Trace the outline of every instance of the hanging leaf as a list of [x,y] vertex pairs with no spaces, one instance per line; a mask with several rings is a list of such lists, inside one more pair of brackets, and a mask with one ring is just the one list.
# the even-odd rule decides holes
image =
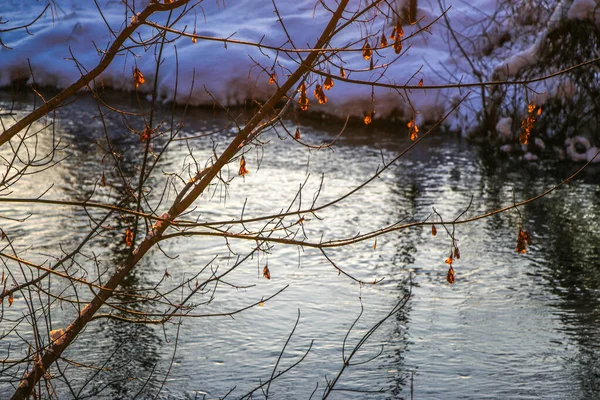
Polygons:
[[263,275],[266,279],[270,280],[271,278],[270,272],[268,267],[266,264],[265,267],[263,269]]
[[136,89],[137,88],[146,81],[141,71],[136,67],[134,69],[133,76]]
[[340,66],[340,77],[342,78],[346,78],[346,74],[343,68],[343,67]]
[[363,49],[363,58],[368,61],[369,60],[371,59],[372,55],[372,50],[368,42],[368,40],[365,40],[365,42],[362,49]]
[[302,137],[301,136],[299,128],[296,128],[295,134],[294,137],[297,141],[298,140]]
[[171,276],[167,269],[166,270],[165,268],[164,277],[169,278]]
[[423,85],[423,78],[421,78],[418,84],[418,87],[422,87]]
[[239,175],[242,176],[244,176],[249,173],[249,171],[246,167],[246,162],[244,156],[242,155],[240,159]]
[[436,225],[432,225],[432,236],[436,236],[437,232],[437,230],[435,226]]
[[458,260],[459,258],[460,260],[460,254],[459,249],[460,248],[456,247],[454,249],[454,259]]
[[541,108],[536,107],[532,100],[528,105],[527,109],[528,111],[528,115],[526,119],[522,121],[521,127],[521,131],[519,136],[519,140],[521,144],[527,144],[529,140],[529,137],[534,127],[534,124],[536,120],[536,116],[541,116]]
[[153,132],[151,128],[146,125],[143,132],[140,135],[140,140],[144,143],[149,141]]
[[332,76],[328,76],[325,80],[323,85],[323,89],[326,90],[330,90],[334,85],[334,80],[330,77]]
[[128,247],[131,247],[133,244],[133,232],[131,228],[132,227],[128,227],[125,233],[125,242]]
[[384,32],[382,32],[381,41],[381,47],[386,47],[388,46],[388,42],[386,36]]
[[365,117],[364,116],[364,121],[365,125],[369,125],[372,121],[372,113],[370,112],[369,111]]
[[371,247],[374,249],[376,249],[377,245],[377,240],[375,240],[374,245]]
[[193,44],[194,42],[194,45],[197,41],[197,39],[194,35],[191,40]]
[[400,22],[399,21],[394,29],[394,37],[392,38],[394,41],[393,47],[396,54],[400,54],[402,50],[402,37],[404,36],[404,32],[402,26]]
[[275,84],[277,81],[277,76],[275,70],[270,76],[269,80],[269,84]]
[[100,185],[103,187],[105,187],[107,182],[105,176],[105,175],[103,170],[100,182]]
[[531,245],[531,239],[530,235],[528,231],[523,231],[520,227],[519,229],[518,238],[517,243],[517,245],[516,249],[517,253],[524,254],[527,252],[526,247],[527,245]]
[[419,128],[417,126],[415,122],[414,118],[410,121],[409,121],[407,125],[409,129],[409,137],[411,141],[413,141],[417,139],[418,137]]
[[9,306],[9,307],[12,306],[12,305],[14,301],[13,293],[11,293],[8,298]]
[[455,275],[454,270],[452,266],[450,266],[446,277],[448,283],[453,284],[455,283]]
[[314,95],[316,99],[317,99],[319,104],[326,104],[328,100],[325,94],[324,93],[322,86],[319,84],[317,84],[314,91]]
[[402,25],[400,21],[398,21],[395,28],[396,33],[396,37],[398,38],[402,38],[404,35],[404,33]]
[[299,86],[298,90],[300,94],[299,104],[302,111],[306,111],[307,110],[309,106],[309,102],[308,98],[306,94],[306,85],[304,82]]
[[448,265],[452,265],[453,261],[453,257],[451,253],[448,258],[445,259],[445,263],[450,264]]

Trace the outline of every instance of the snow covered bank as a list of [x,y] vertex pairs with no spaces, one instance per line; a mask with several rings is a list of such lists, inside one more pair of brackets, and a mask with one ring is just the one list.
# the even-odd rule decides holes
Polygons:
[[[114,38],[109,29],[118,32],[131,22],[133,12],[119,1],[99,0],[104,19],[93,1],[57,0],[43,17],[29,29],[31,36],[24,30],[2,33],[1,39],[10,49],[0,49],[0,86],[7,86],[15,79],[30,79],[30,64],[36,84],[64,88],[79,78],[82,71],[91,69],[100,61],[101,53]],[[214,103],[212,96],[224,105],[238,104],[252,97],[264,98],[274,88],[267,83],[272,67],[281,80],[297,63],[298,57],[249,46],[198,39],[195,43],[184,37],[165,47],[163,55],[165,60],[157,83],[162,100],[197,105]],[[358,69],[367,71],[347,73],[350,79],[379,80],[384,83],[417,85],[422,78],[425,85],[442,84],[455,81],[455,74],[465,68],[460,58],[450,53],[443,19],[412,38],[411,34],[428,25],[442,13],[436,1],[420,0],[417,15],[419,22],[414,25],[404,25],[405,36],[404,51],[398,60],[384,69],[369,70],[369,63],[363,59],[361,52],[342,53],[344,69]],[[223,1],[210,0],[183,17],[176,27],[190,33],[221,38],[228,38],[291,48],[271,2],[251,0]],[[275,3],[296,48],[309,48],[315,41],[330,17],[330,12],[313,0],[280,0]],[[435,118],[448,107],[448,92],[415,90],[410,93],[398,92],[383,88],[375,88],[376,118],[383,118],[395,110],[408,115],[414,114],[407,95],[418,113],[429,119]],[[118,89],[133,90],[131,71],[136,64],[149,83],[154,79],[155,59],[154,48],[148,50],[138,47],[117,57],[96,83]],[[329,100],[328,105],[311,108],[342,117],[349,115],[362,116],[371,109],[371,87],[354,85],[336,81],[335,87],[327,93]],[[371,33],[370,43],[373,48],[383,31],[388,35],[392,32],[393,21],[387,20],[378,12],[369,12],[365,17],[369,22],[347,26],[336,38],[332,46],[341,47],[353,43],[352,47],[361,49],[363,43],[360,38]],[[480,18],[477,10],[493,11],[495,1],[481,0],[470,5],[453,1],[447,15],[455,30],[461,32]],[[26,2],[11,0],[1,9],[2,20],[14,26],[28,23],[45,6],[45,2]],[[374,65],[389,63],[397,57],[392,48],[374,52]],[[156,32],[144,25],[138,31],[143,39]],[[149,20],[162,24],[166,22],[167,15],[154,15]],[[128,2],[136,12],[145,5],[142,1]],[[353,1],[349,9],[354,11],[365,2]],[[338,70],[331,66],[326,68],[336,75]],[[470,81],[471,77],[465,76],[462,81]]]
[[[492,0],[456,1],[419,0],[416,24],[402,24],[405,33],[402,52],[399,58],[391,47],[375,51],[372,58],[373,70],[360,52],[366,36],[371,47],[377,46],[383,33],[390,37],[394,22],[383,14],[391,14],[382,1],[382,10],[370,11],[360,18],[362,22],[349,25],[338,33],[331,45],[336,48],[349,46],[360,51],[338,53],[321,71],[337,74],[342,65],[349,79],[416,87],[422,79],[424,86],[478,82],[516,77],[537,62],[549,32],[564,19],[600,21],[600,8],[596,0],[561,0],[545,8],[533,2],[501,2]],[[9,86],[13,80],[34,80],[37,84],[65,88],[98,64],[104,51],[120,31],[136,20],[135,14],[148,4],[148,0],[128,0],[127,4],[113,0],[98,0],[99,11],[94,1],[54,0],[45,14],[27,31],[23,29],[0,33],[0,38],[7,47],[0,49],[0,86]],[[235,43],[185,37],[169,34],[166,39],[175,40],[165,46],[158,81],[158,90],[162,101],[211,106],[215,100],[224,105],[241,104],[250,98],[265,99],[275,88],[268,81],[273,71],[281,82],[299,62],[299,55]],[[315,0],[279,0],[274,3],[264,0],[205,0],[177,21],[175,29],[208,37],[232,39],[286,48],[311,48],[332,13]],[[481,87],[426,90],[422,89],[400,90],[353,84],[336,80],[335,85],[327,94],[328,104],[318,105],[311,93],[317,83],[323,84],[324,77],[313,74],[308,91],[312,110],[344,118],[348,115],[362,117],[375,109],[375,118],[384,118],[394,115],[409,120],[415,116],[418,122],[437,119],[471,89],[469,100],[446,122],[452,127],[465,131],[478,125],[482,109]],[[156,48],[137,45],[140,39],[146,40],[156,33],[155,29],[142,24],[128,43],[130,50],[122,51],[94,84],[122,90],[134,90],[132,71],[136,66],[144,74],[147,84],[140,86],[140,90],[148,92],[154,79]],[[4,24],[0,29],[27,24],[44,9],[48,1],[28,2],[8,0],[0,12]],[[558,78],[535,85],[534,101],[539,105],[551,98],[561,97],[567,101],[578,93],[573,81]],[[492,129],[502,118],[514,117],[512,126],[504,119],[499,130],[502,138],[518,137],[518,116],[516,111],[493,103],[495,91],[488,89],[488,105],[496,108],[486,129]],[[162,26],[168,22],[169,15],[152,15],[148,20]],[[366,4],[360,0],[351,0],[346,17]],[[396,0],[393,7],[399,11],[407,1]],[[527,100],[521,98],[519,107],[525,108]],[[172,14],[170,21],[180,16],[181,12]]]

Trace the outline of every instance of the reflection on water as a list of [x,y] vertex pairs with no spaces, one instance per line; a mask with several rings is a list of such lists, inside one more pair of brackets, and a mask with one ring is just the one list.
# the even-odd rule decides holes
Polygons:
[[[194,398],[226,396],[239,397],[268,379],[300,309],[300,322],[280,362],[280,369],[293,364],[315,341],[307,359],[269,389],[274,398],[308,398],[316,387],[319,392],[341,367],[343,339],[363,304],[366,313],[348,339],[346,351],[409,290],[409,275],[412,282],[412,298],[406,308],[383,326],[359,359],[368,360],[384,345],[384,353],[373,361],[347,369],[340,382],[340,389],[386,390],[384,395],[370,394],[373,398],[410,398],[442,399],[553,398],[586,399],[597,397],[600,387],[599,314],[600,264],[600,171],[590,170],[567,186],[543,199],[507,213],[456,226],[455,236],[462,255],[455,265],[457,284],[450,286],[445,280],[450,239],[440,224],[435,238],[428,227],[394,232],[371,243],[361,243],[328,253],[341,266],[365,281],[386,277],[379,285],[360,287],[337,273],[316,251],[277,246],[229,276],[228,284],[247,288],[215,287],[215,299],[198,310],[203,314],[235,310],[290,286],[272,301],[232,317],[186,319],[159,326],[126,323],[106,318],[93,322],[66,355],[81,364],[101,366],[101,370],[72,367],[65,372],[80,394],[112,398],[152,397],[163,386],[160,398]],[[447,220],[474,216],[538,194],[573,172],[573,165],[531,164],[489,156],[489,151],[440,134],[429,138],[352,199],[339,204],[304,223],[309,237],[329,239],[350,236],[401,221],[424,220],[435,210]],[[309,151],[270,132],[264,139],[270,141],[262,150],[246,157],[252,174],[202,198],[192,216],[213,219],[238,218],[243,208],[245,215],[254,216],[286,208],[309,173],[305,196],[311,199],[325,173],[322,202],[358,185],[408,145],[404,133],[360,127],[348,130],[333,150]],[[61,199],[84,199],[96,190],[104,201],[113,201],[138,174],[139,140],[133,140],[120,120],[107,118],[105,122],[121,167],[114,170],[97,144],[107,144],[94,102],[86,102],[61,110],[58,132],[69,156],[57,168],[31,178],[33,183],[17,187],[21,196],[36,196],[53,184],[48,196]],[[217,254],[212,269],[223,269],[235,262],[225,244],[215,240],[177,237],[145,260],[121,287],[131,292],[152,286],[165,277],[174,285],[203,267]],[[2,228],[28,240],[35,258],[55,251],[58,243],[68,252],[88,233],[87,214],[81,209],[51,208],[52,224],[69,229],[49,229],[45,207],[9,207],[3,202],[1,214],[34,213],[26,222],[7,221]],[[121,233],[130,220],[114,217],[115,230],[104,231],[71,266],[85,268],[85,257],[101,258],[103,270],[87,272],[91,275],[108,273],[125,259]],[[175,142],[158,167],[152,201],[159,201],[167,174],[183,172],[191,157],[185,142]],[[189,116],[184,135],[195,135],[222,127],[225,121],[209,112],[194,110]],[[194,159],[205,161],[233,133],[225,130],[220,136],[193,140]],[[314,125],[301,127],[303,139],[318,145],[336,133]],[[515,254],[519,224],[533,234],[533,244],[526,255]],[[364,398],[365,394],[343,390],[335,398]],[[263,280],[260,271],[267,262],[273,279]],[[57,320],[69,322],[75,311],[67,309]],[[246,243],[232,243],[233,251],[249,251]],[[10,393],[9,385],[0,379],[0,395]],[[97,188],[103,173],[109,185]]]

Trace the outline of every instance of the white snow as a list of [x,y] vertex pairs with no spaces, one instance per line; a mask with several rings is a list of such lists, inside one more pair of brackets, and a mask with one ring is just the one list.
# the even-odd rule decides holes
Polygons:
[[[403,54],[387,68],[369,71],[369,62],[364,60],[360,51],[339,53],[345,70],[359,69],[363,72],[348,72],[348,78],[376,81],[383,83],[417,85],[421,78],[425,86],[452,83],[470,83],[491,79],[508,79],[535,62],[549,28],[567,15],[574,18],[599,18],[600,8],[594,0],[561,0],[546,16],[546,29],[537,30],[536,37],[519,40],[519,46],[509,49],[502,48],[503,37],[513,34],[514,26],[522,15],[508,16],[496,0],[444,0],[441,7],[437,0],[418,0],[417,25],[404,24]],[[3,43],[12,49],[0,49],[0,86],[6,86],[16,79],[28,79],[42,85],[65,88],[98,64],[102,53],[115,39],[109,28],[117,33],[128,25],[141,23],[138,14],[150,0],[98,0],[103,16],[91,0],[43,0],[35,1],[5,0],[0,10],[4,29],[28,23],[50,2],[50,10],[28,32],[23,29],[0,34]],[[280,82],[299,65],[298,55],[238,44],[198,39],[195,43],[187,36],[165,46],[158,81],[158,91],[161,101],[213,106],[215,100],[226,106],[240,104],[249,99],[265,100],[276,88],[268,84],[269,76],[274,70]],[[332,14],[316,0],[275,0],[276,5],[293,43],[289,42],[270,0],[206,0],[176,23],[175,28],[200,35],[246,41],[287,48],[311,48]],[[437,119],[471,89],[467,102],[445,122],[454,129],[475,126],[475,112],[481,109],[479,88],[399,91],[337,81],[327,94],[329,101],[324,105],[318,105],[309,88],[310,110],[341,117],[349,115],[362,117],[374,109],[376,118],[386,118],[393,113],[406,121],[416,117],[417,122]],[[96,81],[95,85],[130,91],[135,89],[131,71],[137,66],[147,81],[138,89],[146,93],[151,90],[156,68],[156,47],[145,48],[136,45],[130,52],[120,53]],[[364,35],[370,35],[369,42],[373,48],[383,31],[389,36],[394,24],[380,13],[371,12],[361,18],[367,22],[348,26],[337,35],[331,46],[343,47],[352,42],[355,49],[361,49]],[[568,98],[577,91],[567,81],[560,86],[535,88],[546,97],[550,93]],[[397,57],[392,48],[374,51],[374,65],[389,63]],[[454,42],[443,17],[433,23],[445,9],[452,29],[462,41],[462,51]],[[141,24],[134,35],[135,39],[151,37],[157,30]],[[369,2],[351,0],[346,16]],[[160,24],[168,22],[166,13],[152,15],[148,20]],[[334,64],[323,69],[337,75],[340,59],[333,58]],[[520,14],[540,10],[534,1],[517,7],[530,7]],[[507,121],[500,120],[497,131],[508,136]],[[483,64],[477,62],[478,56],[498,51]],[[311,83],[322,83],[323,78],[313,74]],[[406,1],[396,0],[396,9]],[[337,4],[332,1],[325,1],[331,8]],[[432,23],[424,32],[416,32]],[[373,89],[375,104],[370,101]]]
[[496,129],[497,133],[505,140],[508,140],[512,138],[512,118],[510,117],[504,117],[500,119],[496,125]]
[[[297,66],[298,57],[238,44],[199,40],[194,44],[190,38],[182,38],[173,45],[165,46],[158,85],[161,101],[212,106],[214,99],[225,105],[239,104],[250,98],[264,99],[276,89],[267,82],[273,67],[280,80]],[[22,30],[0,34],[3,42],[13,50],[0,49],[0,87],[18,78],[34,79],[37,84],[64,88],[77,80],[83,71],[89,71],[99,62],[101,53],[114,39],[93,1],[53,0],[51,10],[30,29],[31,35]],[[242,0],[233,1],[207,0],[194,12],[187,14],[175,27],[190,33],[248,41],[291,48],[270,1]],[[447,46],[448,33],[442,18],[427,30],[402,43],[405,53],[387,69],[381,82],[417,85],[420,79],[427,85],[473,80],[466,61]],[[435,119],[448,109],[448,96],[457,94],[459,90],[398,92],[383,88],[375,88],[375,118],[382,118],[397,110],[412,118],[414,113],[411,104],[424,119]],[[299,48],[308,48],[315,43],[331,14],[314,0],[277,0],[276,4],[295,46]],[[134,90],[132,71],[135,65],[142,71],[146,80],[139,90],[150,91],[154,77],[156,55],[153,48],[146,51],[138,47],[117,57],[95,84],[117,89]],[[320,107],[311,95],[311,110],[344,117],[349,114],[362,117],[371,107],[371,86],[359,86],[336,81],[335,87],[327,93],[329,103]],[[477,0],[472,2],[447,1],[448,17],[455,31],[477,33],[474,22],[481,19],[481,12],[492,14],[497,2],[490,0]],[[366,17],[374,22],[352,25],[342,30],[332,46],[343,46],[356,41],[355,48],[362,48],[361,35],[372,34],[370,41],[373,47],[383,28],[388,37],[392,30],[392,21],[385,21],[380,13],[369,13]],[[116,32],[139,22],[137,14],[147,2],[127,0],[133,11],[128,11],[121,1],[99,0],[99,4],[109,26]],[[1,9],[2,20],[14,26],[29,22],[49,0],[37,2],[10,0]],[[369,65],[360,52],[341,53],[346,71],[352,68],[367,70],[348,74],[351,79],[378,79],[383,69],[368,70]],[[442,13],[436,0],[420,0],[416,25],[404,25],[405,38],[430,23]],[[397,56],[389,47],[374,53],[375,65],[389,62]],[[156,31],[146,26],[139,26],[137,31],[144,39]],[[161,24],[166,23],[166,15],[153,15],[148,20]],[[353,11],[366,3],[358,0],[351,0],[349,10]],[[331,72],[336,74],[340,70],[330,65]]]

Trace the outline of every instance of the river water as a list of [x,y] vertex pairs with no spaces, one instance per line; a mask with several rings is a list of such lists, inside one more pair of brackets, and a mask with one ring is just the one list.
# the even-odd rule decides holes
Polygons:
[[[343,367],[343,354],[348,355],[361,338],[410,291],[410,301],[379,328],[345,370],[330,398],[499,399],[588,399],[600,396],[600,229],[600,171],[588,169],[563,188],[531,204],[454,228],[461,256],[455,263],[456,283],[446,283],[448,265],[444,263],[452,243],[444,227],[438,224],[435,238],[429,226],[405,229],[327,252],[336,265],[354,277],[369,282],[384,278],[377,285],[360,285],[341,274],[315,249],[275,244],[237,268],[211,292],[193,299],[196,315],[235,311],[285,289],[271,300],[233,316],[176,319],[164,325],[129,324],[105,317],[93,321],[63,357],[91,367],[61,363],[70,385],[58,378],[52,382],[61,397],[188,399],[201,398],[239,398],[268,380],[299,315],[299,321],[279,362],[277,372],[294,364],[311,348],[303,361],[269,386],[271,398],[302,399],[320,398],[327,384]],[[573,173],[578,166],[547,161],[528,163],[493,156],[484,146],[472,145],[452,135],[434,132],[366,187],[349,198],[314,215],[306,214],[303,229],[311,242],[349,237],[396,223],[426,220],[434,209],[446,220],[476,216],[540,194]],[[317,206],[354,189],[410,145],[403,124],[400,128],[349,127],[331,149],[310,150],[295,143],[282,132],[269,131],[261,137],[262,144],[245,155],[250,174],[238,178],[236,163],[224,171],[223,181],[200,199],[189,218],[205,221],[234,220],[298,208],[297,192],[302,184],[302,207],[309,207],[323,180]],[[58,112],[55,134],[65,159],[52,169],[27,177],[14,186],[12,197],[35,197],[48,190],[44,198],[67,200],[95,199],[114,203],[119,186],[107,155],[99,146],[105,139],[95,102],[87,98]],[[199,280],[233,265],[237,257],[247,255],[257,243],[202,237],[178,237],[163,243],[145,258],[121,287],[131,292],[152,287],[164,278],[161,288],[173,287],[190,275],[201,273]],[[40,263],[73,249],[89,230],[88,215],[78,207],[0,203],[0,215],[13,218],[31,217],[24,221],[4,220],[1,224],[22,256]],[[204,165],[216,146],[217,152],[234,136],[235,127],[203,137],[227,124],[226,115],[206,110],[190,110],[180,136],[200,138],[174,142],[159,162],[148,199],[161,215],[174,196],[171,189],[163,199],[164,184],[173,173],[185,177],[192,162]],[[94,239],[72,266],[94,276],[93,254],[107,270],[124,259],[126,251],[122,240],[126,218],[117,217],[111,225],[118,228]],[[121,118],[107,117],[106,123],[127,179],[136,179],[142,149],[139,139],[128,133]],[[337,123],[314,121],[299,126],[304,141],[317,145],[333,140],[340,127]],[[76,313],[75,308],[54,303],[53,327],[65,327]],[[10,334],[0,342],[2,359],[10,352],[26,354],[22,342]],[[519,224],[531,232],[532,244],[525,255],[515,253]],[[11,325],[6,317],[23,311],[24,302],[17,293],[13,307],[4,309],[3,331]],[[12,384],[7,373],[0,380],[0,398],[9,396]],[[13,105],[17,117],[32,104],[22,99]],[[47,131],[39,146],[46,149],[52,141]],[[268,265],[272,279],[262,277],[263,266]],[[97,186],[104,170],[108,186]],[[187,289],[170,295],[174,303]],[[2,108],[9,107],[9,97],[2,97]],[[258,389],[253,398],[263,398],[265,393]],[[55,286],[69,286],[53,278]],[[362,308],[364,313],[351,330]]]

